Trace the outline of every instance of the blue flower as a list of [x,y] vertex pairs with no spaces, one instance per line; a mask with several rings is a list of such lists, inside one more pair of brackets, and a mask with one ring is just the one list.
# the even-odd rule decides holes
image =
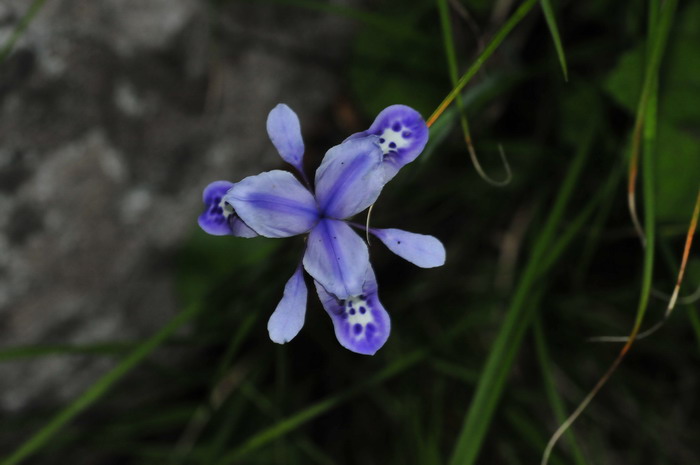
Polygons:
[[[290,171],[274,170],[248,177],[237,183],[218,181],[211,184],[204,191],[205,212],[199,218],[199,225],[209,234],[245,237],[261,236],[275,238],[306,234],[306,248],[302,262],[286,284],[283,296],[268,323],[269,335],[274,342],[285,343],[295,337],[303,326],[306,311],[307,293],[303,270],[313,277],[320,300],[332,320],[337,338],[343,346],[356,353],[373,354],[386,342],[390,332],[390,318],[378,299],[376,278],[370,264],[367,245],[351,227],[362,227],[345,221],[366,209],[376,201],[383,187],[403,166],[417,158],[427,141],[428,130],[417,111],[405,106],[395,104],[381,112],[369,130],[354,135],[328,151],[316,172],[312,189],[303,169],[304,146],[298,117],[288,106],[280,104],[270,112],[267,122],[268,133],[280,156],[300,173],[303,184]],[[437,238],[393,229],[373,229],[371,232],[393,252],[416,265],[427,268],[443,265],[445,258],[444,248]]]

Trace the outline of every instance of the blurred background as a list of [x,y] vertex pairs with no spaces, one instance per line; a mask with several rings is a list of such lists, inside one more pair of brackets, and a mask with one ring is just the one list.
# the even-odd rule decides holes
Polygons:
[[[305,326],[295,340],[281,347],[268,340],[266,325],[303,250],[303,239],[209,237],[197,228],[202,188],[216,179],[235,181],[264,170],[284,168],[264,129],[267,114],[278,102],[289,104],[300,116],[308,171],[312,173],[327,149],[368,126],[381,109],[395,103],[410,105],[428,117],[452,88],[443,33],[449,24],[460,75],[499,33],[521,3],[511,0],[330,1],[320,0],[0,0],[0,464],[229,464],[441,464],[451,462],[465,418],[476,420],[483,436],[466,434],[474,464],[537,464],[551,434],[608,368],[622,344],[591,342],[590,337],[629,334],[641,296],[644,251],[633,229],[626,203],[626,175],[633,124],[654,36],[655,2],[552,1],[569,69],[566,82],[540,2],[535,2],[461,94],[483,169],[496,180],[506,176],[498,154],[502,146],[514,175],[508,186],[496,188],[478,176],[469,159],[455,105],[434,124],[426,152],[386,186],[372,214],[372,225],[435,235],[447,246],[447,265],[431,270],[416,269],[373,240],[370,250],[383,304],[392,317],[393,334],[374,358],[350,353],[336,342],[330,321],[311,290]],[[636,343],[631,354],[554,452],[551,463],[699,464],[700,320],[697,314],[700,261],[693,251],[677,309],[662,330]],[[700,180],[700,1],[680,1],[671,23],[658,74],[658,105],[650,166],[639,175],[638,204],[656,223],[652,292],[644,329],[661,319],[673,288]],[[653,178],[652,197],[642,197],[641,178]],[[488,399],[473,396],[478,386],[494,386]],[[450,19],[441,23],[439,5],[445,5]]]

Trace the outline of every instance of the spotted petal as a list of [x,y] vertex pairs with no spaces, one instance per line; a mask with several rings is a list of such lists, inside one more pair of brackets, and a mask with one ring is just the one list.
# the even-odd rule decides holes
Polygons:
[[284,104],[278,104],[269,114],[267,120],[267,131],[270,138],[280,155],[284,160],[292,165],[303,175],[303,163],[304,145],[301,133],[300,123],[296,114],[291,108]]
[[316,289],[323,306],[333,322],[336,337],[342,346],[354,352],[369,355],[373,355],[382,347],[389,337],[391,326],[391,322],[388,314],[379,300],[377,292],[377,283],[372,269],[368,268],[365,283],[363,287],[363,294],[345,299],[339,299],[326,291],[319,283],[315,282]]
[[421,153],[427,142],[429,134],[427,126],[419,113],[410,107],[403,105],[392,105],[380,112],[368,130],[350,136],[347,140],[352,140],[372,135],[379,136],[378,140],[384,156],[384,165],[385,183],[392,179],[403,166],[414,160]]
[[225,235],[232,235],[240,237],[254,237],[258,235],[248,227],[236,214],[231,205],[226,203],[223,198],[227,192],[234,184],[228,181],[216,181],[209,184],[203,191],[203,199],[206,209],[198,218],[198,223],[201,228],[209,234],[220,236]]
[[234,185],[223,199],[232,205],[239,216],[247,225],[260,235],[273,238],[288,237],[309,231],[318,222],[318,211],[314,197],[289,171],[274,170],[246,178]]
[[397,229],[370,229],[370,232],[380,239],[391,251],[408,261],[422,268],[429,268],[441,266],[445,263],[445,257],[446,255],[444,247],[438,239],[432,236],[413,233]]
[[283,296],[269,320],[267,326],[270,338],[274,342],[281,344],[291,341],[299,332],[303,326],[307,302],[307,288],[304,280],[302,268],[300,264],[297,268],[294,274],[286,283]]
[[346,142],[330,149],[326,154],[316,173],[316,194],[321,210],[327,217],[343,219],[353,215],[365,209],[375,202],[384,184],[383,174],[381,170],[382,156],[376,138],[369,137]]
[[340,298],[361,294],[367,271],[370,267],[368,249],[363,240],[343,221],[328,219],[322,219],[313,229],[308,238],[306,251],[303,260],[303,264],[307,272],[329,292]]

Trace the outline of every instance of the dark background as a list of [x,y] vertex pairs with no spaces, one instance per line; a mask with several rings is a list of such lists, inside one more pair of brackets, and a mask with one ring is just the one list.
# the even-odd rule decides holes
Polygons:
[[[643,251],[631,225],[625,195],[628,148],[644,71],[648,7],[641,2],[553,1],[569,66],[569,80],[565,83],[545,19],[537,5],[482,68],[463,94],[477,151],[487,173],[502,179],[497,147],[502,144],[513,171],[512,183],[499,189],[480,179],[469,162],[455,111],[449,110],[433,128],[426,152],[386,187],[372,214],[373,225],[436,235],[448,248],[445,267],[419,270],[373,242],[370,249],[383,303],[392,316],[393,334],[374,358],[351,354],[336,343],[330,323],[311,289],[305,327],[291,343],[279,347],[268,340],[266,324],[303,249],[303,239],[245,239],[208,237],[196,227],[203,187],[215,179],[235,180],[282,165],[264,130],[267,112],[282,101],[300,116],[310,173],[328,148],[369,125],[378,111],[392,103],[411,105],[427,118],[451,89],[435,1],[261,2],[173,0],[46,0],[0,65],[0,458],[7,455],[183,309],[195,315],[110,388],[102,398],[35,450],[27,464],[199,463],[446,464],[494,340],[577,151],[585,150],[583,170],[551,244],[571,230],[575,238],[524,297],[534,316],[527,326],[505,389],[477,463],[538,464],[545,443],[558,424],[542,370],[550,374],[567,412],[572,411],[612,362],[620,344],[589,342],[587,337],[628,334],[640,296]],[[661,331],[640,342],[574,429],[584,463],[700,464],[698,408],[700,327],[693,305],[680,305]],[[658,134],[653,157],[657,232],[653,288],[663,297],[651,299],[646,328],[661,318],[673,286],[700,179],[700,11],[698,2],[680,2],[660,72]],[[450,8],[459,65],[462,73],[510,16],[517,1],[454,0]],[[0,46],[10,40],[31,5],[26,0],[0,2]],[[325,399],[333,404],[306,423],[288,424],[283,420]],[[693,252],[681,296],[692,295],[700,283],[697,253]],[[580,463],[570,444],[563,440],[552,463]],[[282,425],[261,443],[246,443],[255,433]],[[583,225],[574,221],[589,205],[594,212]]]

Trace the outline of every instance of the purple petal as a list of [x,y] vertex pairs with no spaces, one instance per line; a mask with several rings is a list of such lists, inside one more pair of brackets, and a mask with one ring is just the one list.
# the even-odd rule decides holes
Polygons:
[[309,231],[318,222],[318,211],[314,197],[289,171],[274,170],[245,178],[240,182],[235,184],[226,195],[224,199],[233,206],[236,212],[244,222],[248,226],[260,235],[273,238],[288,237]]
[[390,318],[378,298],[376,281],[372,269],[368,268],[363,294],[342,300],[328,293],[324,287],[315,281],[316,290],[323,306],[333,322],[336,337],[342,346],[354,352],[369,355],[373,355],[382,347],[389,337],[391,326]]
[[206,186],[203,192],[203,200],[206,210],[199,216],[198,221],[199,226],[208,234],[220,236],[225,235],[231,235],[232,231],[229,224],[228,217],[234,212],[226,210],[226,205],[223,199],[226,193],[234,184],[228,181],[215,181]]
[[322,212],[328,217],[340,219],[346,218],[360,212],[375,202],[384,184],[384,177],[381,169],[382,155],[375,138],[364,138],[343,143],[332,148],[327,152],[320,166],[316,172],[316,197]]
[[303,164],[304,144],[302,139],[299,119],[296,114],[291,108],[284,104],[278,104],[269,114],[267,120],[267,132],[273,144],[276,148],[282,158],[296,168],[303,174]]
[[233,235],[237,237],[250,238],[259,236],[258,234],[242,221],[238,215],[234,213],[229,219],[229,224]]
[[270,338],[274,342],[281,344],[291,341],[299,332],[303,326],[304,322],[307,300],[307,288],[304,280],[302,268],[300,264],[297,268],[294,274],[286,283],[283,296],[269,320],[267,326]]
[[329,292],[340,298],[362,294],[362,290],[369,264],[369,255],[366,244],[347,224],[341,221],[329,219],[323,219],[314,227],[308,238],[306,251],[303,260],[303,264],[307,272]]
[[414,160],[421,153],[427,142],[429,134],[427,126],[419,113],[410,107],[403,105],[392,105],[380,112],[368,130],[350,136],[347,140],[352,140],[372,135],[379,136],[379,143],[384,155],[384,162],[385,182],[389,181],[396,175],[400,168]]
[[446,254],[443,244],[436,238],[432,236],[413,233],[397,229],[371,229],[370,231],[377,237],[394,253],[408,261],[422,268],[429,268],[441,266],[445,263],[445,258]]

